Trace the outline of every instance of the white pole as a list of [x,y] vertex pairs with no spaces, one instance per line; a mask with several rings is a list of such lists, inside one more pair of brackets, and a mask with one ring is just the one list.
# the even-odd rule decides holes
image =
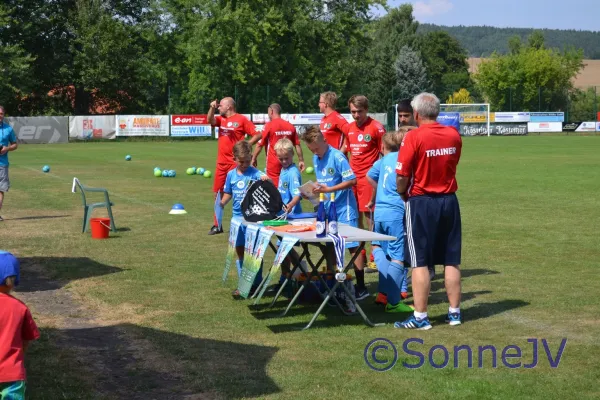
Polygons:
[[490,121],[491,117],[490,110],[490,106],[488,103],[487,108],[487,124],[488,138],[490,135]]

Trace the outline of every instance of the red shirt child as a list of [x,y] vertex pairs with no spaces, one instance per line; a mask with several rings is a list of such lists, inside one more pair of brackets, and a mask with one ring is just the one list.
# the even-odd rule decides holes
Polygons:
[[39,338],[40,334],[27,306],[19,300],[8,294],[19,282],[19,261],[9,252],[0,251],[0,379],[0,391],[17,395],[22,393],[24,396],[26,375],[24,361],[24,352],[28,342]]

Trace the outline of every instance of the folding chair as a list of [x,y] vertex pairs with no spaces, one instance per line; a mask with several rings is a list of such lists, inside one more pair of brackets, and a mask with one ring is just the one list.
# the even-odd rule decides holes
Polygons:
[[[74,178],[74,183],[80,190],[82,196],[82,200],[84,209],[83,222],[83,226],[82,233],[85,233],[88,229],[93,210],[97,208],[106,208],[110,219],[110,227],[111,231],[116,232],[116,228],[112,212],[112,207],[114,204],[110,201],[108,191],[103,188],[95,188],[87,187],[79,182],[80,181]],[[88,203],[86,198],[86,194],[91,192],[103,193],[105,201],[103,202],[92,203]]]

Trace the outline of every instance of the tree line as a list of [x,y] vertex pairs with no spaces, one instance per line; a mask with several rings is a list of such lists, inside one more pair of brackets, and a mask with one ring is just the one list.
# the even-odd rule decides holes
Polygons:
[[[470,57],[489,57],[493,53],[508,54],[510,50],[508,42],[511,37],[519,37],[520,41],[525,41],[536,30],[528,28],[500,28],[488,26],[443,26],[432,24],[421,24],[418,31],[425,34],[430,32],[443,31],[448,33],[459,41],[466,49]],[[584,59],[600,59],[600,31],[561,30],[555,29],[542,29],[540,33],[544,35],[547,47],[561,51],[571,47],[583,50]]]
[[[434,92],[444,101],[489,101],[495,109],[505,108],[508,103],[516,108],[534,106],[535,94],[518,91],[544,85],[549,89],[544,104],[560,108],[570,87],[570,79],[581,67],[582,51],[571,50],[560,52],[548,48],[541,33],[530,35],[527,43],[516,36],[507,41],[510,51],[506,56],[495,53],[489,66],[483,66],[478,75],[470,77],[467,61],[468,51],[458,40],[443,30],[425,31],[414,18],[412,5],[406,4],[390,9],[383,17],[373,18],[371,8],[383,4],[383,0],[11,0],[4,0],[0,5],[0,101],[12,115],[76,115],[122,113],[204,113],[212,99],[233,96],[240,112],[260,112],[273,102],[281,103],[284,112],[316,112],[320,92],[331,90],[339,94],[341,111],[347,109],[346,100],[353,94],[368,95],[371,112],[390,112],[394,103],[426,90]],[[502,67],[502,74],[498,75],[491,65]]]
[[[385,112],[400,98],[408,97],[416,90],[428,89],[438,91],[443,98],[449,94],[442,87],[462,87],[470,84],[465,50],[457,41],[444,32],[417,34],[419,23],[414,20],[410,3],[392,9],[382,18],[373,18],[370,9],[383,3],[375,0],[145,0],[4,0],[0,5],[0,69],[3,75],[0,85],[0,100],[13,115],[76,114],[123,112],[136,113],[180,113],[205,111],[211,99],[228,95],[235,97],[240,111],[250,112],[265,109],[269,102],[279,102],[288,112],[307,112],[316,110],[320,91],[333,90],[344,100],[358,92],[370,97],[372,111]],[[416,73],[421,79],[410,88],[404,84]]]

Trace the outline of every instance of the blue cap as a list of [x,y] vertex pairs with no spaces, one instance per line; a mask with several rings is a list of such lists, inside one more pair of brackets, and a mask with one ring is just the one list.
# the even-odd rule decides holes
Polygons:
[[180,203],[176,203],[172,208],[172,209],[179,210],[183,210],[184,208],[184,206]]
[[15,285],[19,285],[19,278],[20,272],[19,267],[20,265],[18,259],[10,253],[0,249],[0,285],[4,285],[6,278],[12,276],[16,276]]

